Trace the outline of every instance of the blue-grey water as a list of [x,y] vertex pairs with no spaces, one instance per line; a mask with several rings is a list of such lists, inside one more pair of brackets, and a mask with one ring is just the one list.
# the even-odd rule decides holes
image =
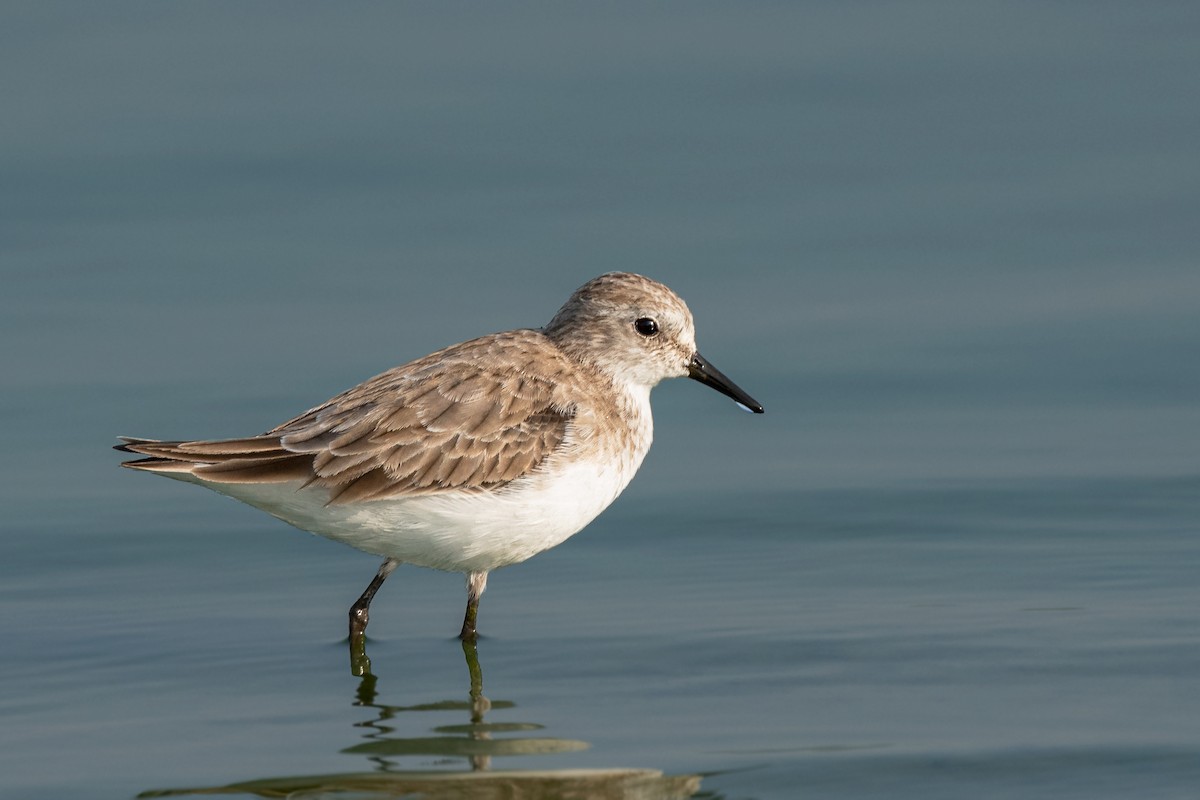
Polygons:
[[[1189,2],[922,3],[593,4],[7,3],[0,12],[0,413],[4,421],[0,524],[0,796],[16,798],[113,798],[219,789],[231,797],[1194,798],[1200,794],[1200,5]],[[595,524],[557,549],[491,576],[476,661],[455,641],[464,601],[461,577],[404,567],[373,604],[369,677],[351,675],[345,611],[374,573],[376,560],[194,487],[118,469],[115,436],[213,437],[255,434],[383,369],[479,333],[544,323],[575,286],[609,269],[637,270],[672,285],[693,307],[703,353],[768,408],[755,418],[698,384],[679,380],[655,390],[656,444],[633,485]]]

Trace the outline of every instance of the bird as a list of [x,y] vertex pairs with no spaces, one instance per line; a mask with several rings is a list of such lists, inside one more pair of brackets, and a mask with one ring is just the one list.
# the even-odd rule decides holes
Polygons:
[[652,442],[651,388],[666,378],[689,377],[731,398],[743,409],[761,415],[764,407],[698,353],[692,314],[682,299],[664,284],[630,272],[609,272],[581,285],[544,327],[511,330],[464,341],[386,371],[261,434],[242,438],[169,441],[122,436],[114,449],[142,456],[121,466],[200,485],[261,510],[297,528],[335,540],[385,560],[349,612],[350,641],[364,638],[372,600],[388,576],[403,563],[466,575],[467,605],[459,638],[470,643],[478,637],[478,608],[490,571],[525,560],[566,540],[589,524],[627,487],[646,455]]

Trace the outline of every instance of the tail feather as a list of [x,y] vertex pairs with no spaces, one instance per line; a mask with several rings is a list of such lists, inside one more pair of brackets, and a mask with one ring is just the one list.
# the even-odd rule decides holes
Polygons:
[[309,480],[313,475],[312,468],[313,456],[304,454],[293,454],[287,457],[277,458],[254,458],[232,459],[213,464],[198,466],[193,469],[193,474],[202,479],[222,483],[276,483],[297,480]]
[[144,458],[122,462],[122,467],[143,471],[166,474],[192,474],[195,468],[194,464],[188,462],[157,458]]
[[122,466],[133,469],[170,475],[189,474],[203,481],[215,483],[277,483],[312,478],[312,454],[296,454],[283,448],[277,436],[261,436],[239,439],[192,441],[165,441],[134,437],[120,436],[121,444],[115,445],[113,449],[146,457],[123,462]]
[[113,449],[124,452],[138,452],[131,448],[137,445],[151,443],[157,443],[157,440],[136,437],[118,436],[117,438],[121,440],[122,444],[114,445]]

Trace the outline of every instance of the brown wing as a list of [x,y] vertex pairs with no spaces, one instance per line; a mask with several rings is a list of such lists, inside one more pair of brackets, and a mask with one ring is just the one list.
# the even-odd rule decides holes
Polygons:
[[539,331],[517,331],[475,339],[381,374],[262,435],[243,439],[187,442],[159,442],[129,439],[120,449],[152,457],[125,465],[159,472],[187,472],[206,481],[222,483],[272,483],[299,479],[329,489],[331,504],[460,489],[493,489],[530,472],[562,445],[575,410],[562,399],[561,384],[574,367]]

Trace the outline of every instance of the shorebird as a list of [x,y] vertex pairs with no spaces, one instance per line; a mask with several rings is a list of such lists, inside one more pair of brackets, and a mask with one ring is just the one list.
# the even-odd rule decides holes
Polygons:
[[172,442],[123,436],[116,449],[145,456],[122,465],[197,484],[254,506],[296,527],[341,542],[386,559],[348,614],[351,640],[364,636],[371,601],[385,580],[401,562],[466,574],[468,600],[460,639],[476,639],[478,607],[490,571],[525,560],[560,543],[586,526],[623,491],[643,461],[652,441],[650,390],[663,379],[686,376],[712,387],[756,414],[764,408],[697,352],[692,316],[682,299],[664,285],[639,275],[615,272],[599,276],[576,290],[545,327],[496,333],[460,343],[382,373],[255,437]]

